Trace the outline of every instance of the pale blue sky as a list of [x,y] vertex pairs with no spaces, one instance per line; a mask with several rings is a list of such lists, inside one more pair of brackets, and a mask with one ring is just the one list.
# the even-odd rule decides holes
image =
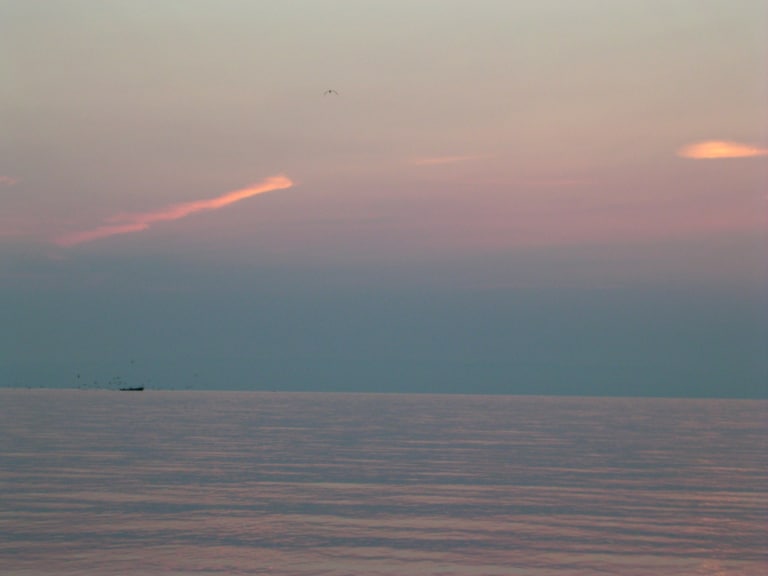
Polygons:
[[[75,375],[102,382],[118,374],[166,388],[202,387],[766,396],[766,226],[768,6],[760,0],[358,1],[71,0],[66,2],[0,0],[0,295],[8,304],[0,314],[0,385],[70,386]],[[177,207],[226,196],[280,174],[295,185],[174,219],[157,220]],[[726,141],[752,148],[751,156],[702,159],[683,158],[682,147],[702,141]],[[146,228],[63,246],[61,240],[120,222],[152,222]]]

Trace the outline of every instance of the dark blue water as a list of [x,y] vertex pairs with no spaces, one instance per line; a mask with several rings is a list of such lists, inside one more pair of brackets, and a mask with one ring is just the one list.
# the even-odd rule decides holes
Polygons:
[[219,575],[242,574],[309,575],[768,575],[768,401],[280,393],[55,391],[0,390],[0,575]]

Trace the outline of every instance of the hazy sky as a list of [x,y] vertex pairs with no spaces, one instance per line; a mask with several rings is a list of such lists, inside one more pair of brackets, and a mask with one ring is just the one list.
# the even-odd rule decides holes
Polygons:
[[666,395],[768,396],[767,216],[768,212],[768,6],[764,0],[285,0],[66,0],[0,0],[0,386],[102,386],[115,376],[157,388],[211,388]]

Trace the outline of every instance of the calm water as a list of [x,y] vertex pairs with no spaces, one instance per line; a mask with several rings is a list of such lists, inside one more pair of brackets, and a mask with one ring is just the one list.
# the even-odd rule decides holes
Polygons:
[[356,575],[768,575],[768,401],[321,394],[0,390],[0,574],[8,575]]

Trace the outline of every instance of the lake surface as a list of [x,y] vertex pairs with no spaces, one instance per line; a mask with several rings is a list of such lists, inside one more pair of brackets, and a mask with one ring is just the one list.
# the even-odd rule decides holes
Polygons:
[[215,392],[129,392],[0,389],[0,573],[5,576],[80,575],[234,575],[245,574],[354,576],[427,575],[755,575],[768,575],[768,400],[601,399],[597,398]]

